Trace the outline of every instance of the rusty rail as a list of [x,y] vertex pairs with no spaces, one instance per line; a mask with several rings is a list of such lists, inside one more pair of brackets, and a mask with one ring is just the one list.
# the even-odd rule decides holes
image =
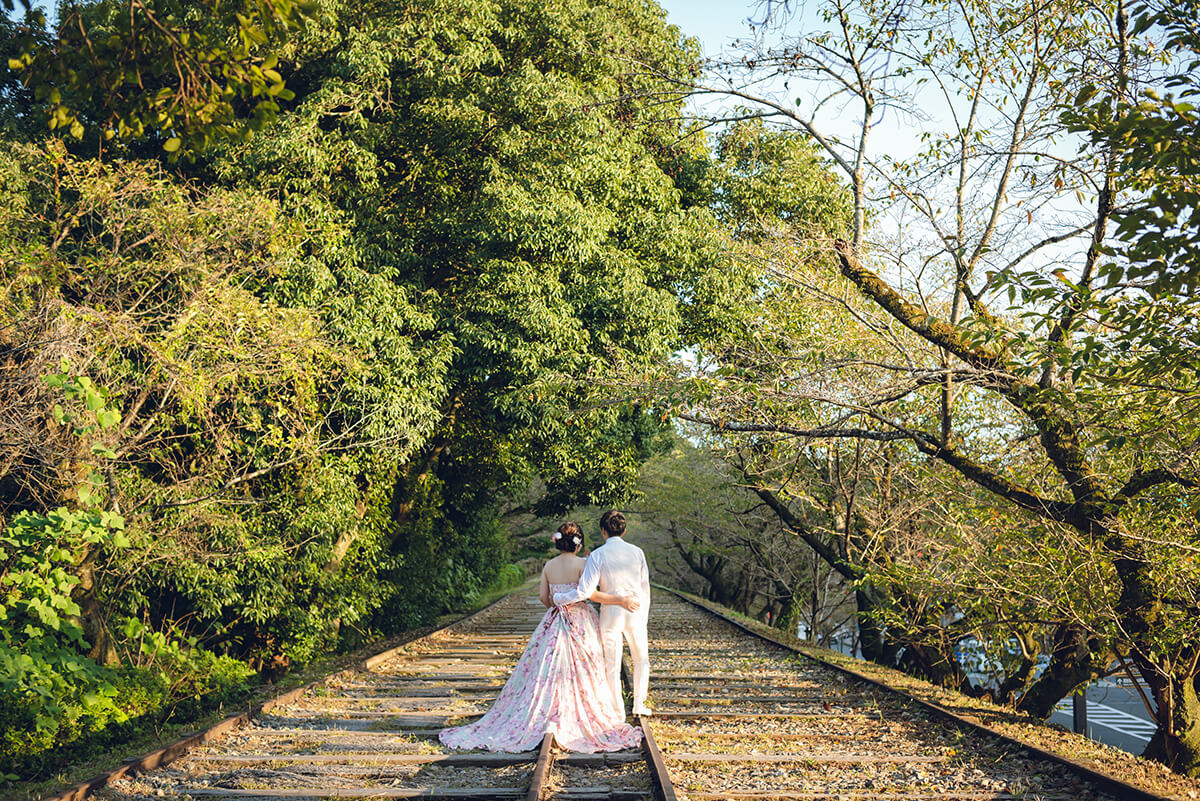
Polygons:
[[540,801],[542,793],[545,787],[553,757],[552,747],[553,743],[553,733],[546,733],[543,738],[537,759],[536,765],[531,778],[531,783],[525,801]]

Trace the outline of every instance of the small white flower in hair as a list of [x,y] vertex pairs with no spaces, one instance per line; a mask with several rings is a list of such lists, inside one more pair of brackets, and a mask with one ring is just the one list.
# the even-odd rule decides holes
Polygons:
[[562,536],[562,533],[559,531],[555,531],[552,537],[553,541],[557,542]]

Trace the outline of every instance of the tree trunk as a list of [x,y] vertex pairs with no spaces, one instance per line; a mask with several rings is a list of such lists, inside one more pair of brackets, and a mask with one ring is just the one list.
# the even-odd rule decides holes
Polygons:
[[796,626],[795,614],[796,598],[794,594],[789,594],[782,596],[778,612],[774,617],[772,621],[772,626],[794,635]]
[[389,543],[394,553],[398,549],[403,550],[405,543],[397,541],[407,523],[411,520],[414,500],[422,481],[432,473],[448,443],[447,437],[438,437],[429,443],[417,457],[399,468],[393,486],[391,504],[391,535]]
[[[343,531],[333,545],[331,556],[323,567],[324,571],[328,573],[336,573],[350,548],[357,539],[360,533],[356,526]],[[361,496],[356,502],[356,517],[361,520],[365,516],[366,506]]]
[[450,443],[450,437],[446,432],[452,428],[462,401],[459,395],[453,394],[446,399],[440,434],[430,438],[422,449],[407,463],[400,468],[393,489],[391,504],[392,528],[392,537],[389,543],[395,553],[397,544],[403,550],[403,543],[397,543],[396,539],[409,521],[412,515],[414,498],[422,480],[434,470],[444,451]]
[[1113,563],[1122,587],[1117,606],[1121,621],[1133,644],[1132,656],[1152,694],[1157,710],[1158,731],[1146,748],[1144,755],[1162,761],[1178,773],[1195,777],[1200,775],[1200,702],[1197,686],[1199,680],[1197,645],[1170,654],[1170,666],[1160,664],[1156,659],[1156,637],[1162,619],[1163,602],[1142,545],[1121,535],[1117,521],[1107,517],[1094,523],[1095,528],[1104,530],[1106,545],[1118,554]]
[[1154,688],[1154,696],[1162,721],[1159,729],[1145,749],[1142,755],[1163,762],[1179,773],[1194,777],[1200,777],[1200,701],[1197,675],[1173,675],[1159,676]]
[[[1107,505],[1095,502],[1087,505],[1069,522],[1082,532],[1104,542],[1116,556],[1112,561],[1121,589],[1115,610],[1132,649],[1131,655],[1154,699],[1159,729],[1144,752],[1144,756],[1161,761],[1180,774],[1200,777],[1200,702],[1196,683],[1200,681],[1196,645],[1171,654],[1173,669],[1163,669],[1155,660],[1163,602],[1142,545],[1121,535],[1119,520],[1107,512]],[[1018,709],[1040,717],[1048,717],[1055,704],[1081,684],[1104,675],[1113,654],[1077,631],[1059,631],[1056,635],[1050,666],[1018,703]]]
[[[707,599],[734,609],[739,593],[738,587],[724,577],[726,560],[715,554],[704,555],[695,553],[683,542],[673,524],[669,531],[673,544],[691,570],[707,582],[707,588],[703,594]],[[700,545],[698,537],[693,534],[692,546]]]
[[899,647],[888,639],[885,632],[873,618],[874,611],[882,604],[875,591],[861,587],[855,590],[860,647],[863,658],[890,667],[895,666]]
[[972,694],[979,695],[989,694],[995,703],[1006,705],[1013,703],[1013,699],[1021,690],[1029,685],[1036,666],[1035,656],[1039,648],[1033,630],[1028,628],[1018,631],[1014,636],[1021,642],[1022,652],[1022,661],[1019,667],[1007,676],[995,690],[989,692],[986,687],[973,688]]
[[120,662],[113,640],[108,629],[105,611],[99,601],[99,586],[93,565],[94,558],[90,556],[78,567],[77,574],[81,582],[72,591],[72,598],[80,607],[79,621],[84,631],[84,636],[91,645],[88,656],[103,665],[114,666]]
[[813,553],[812,558],[811,586],[809,610],[809,624],[808,641],[814,644],[818,644],[819,640],[818,627],[820,622],[821,600],[819,589],[820,576],[819,571],[820,562],[817,554]]
[[1096,638],[1089,638],[1086,632],[1078,626],[1060,625],[1052,634],[1050,662],[1042,674],[1021,697],[1016,706],[1018,710],[1043,719],[1048,718],[1057,703],[1072,693],[1077,687],[1105,675],[1107,666],[1113,655]]
[[901,658],[901,667],[911,675],[919,676],[941,687],[959,691],[964,685],[966,678],[956,661],[940,647],[933,643],[927,642],[910,641],[905,644],[904,654]]

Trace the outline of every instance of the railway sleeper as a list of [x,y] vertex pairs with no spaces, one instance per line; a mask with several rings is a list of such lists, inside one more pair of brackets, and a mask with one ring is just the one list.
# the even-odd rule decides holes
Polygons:
[[265,715],[216,744],[202,746],[167,770],[150,772],[102,790],[108,801],[144,801],[149,797],[273,799],[361,798],[524,799],[528,801],[696,801],[714,799],[954,801],[1033,799],[1082,801],[1144,796],[1106,795],[1071,771],[941,719],[895,695],[788,650],[676,596],[656,590],[651,607],[652,704],[657,714],[639,720],[646,734],[642,750],[593,755],[560,753],[548,737],[538,750],[516,754],[446,751],[435,741],[440,728],[473,720],[503,683],[522,643],[542,615],[542,608],[525,596],[514,596],[460,626],[428,636],[372,662],[368,669],[338,674],[320,688]]

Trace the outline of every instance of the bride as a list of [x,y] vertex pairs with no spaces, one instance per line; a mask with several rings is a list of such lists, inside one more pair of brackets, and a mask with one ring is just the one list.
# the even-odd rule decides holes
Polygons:
[[[540,600],[549,609],[535,629],[512,674],[489,711],[482,718],[470,724],[441,731],[438,739],[450,748],[482,748],[492,751],[515,752],[537,749],[546,733],[553,733],[558,746],[573,752],[613,751],[635,746],[641,741],[641,729],[624,723],[624,710],[614,706],[607,682],[597,614],[585,601],[560,607],[553,605],[553,593],[574,590],[586,561],[577,555],[583,544],[583,532],[575,522],[566,522],[552,535],[560,554],[546,563],[541,574]],[[604,604],[618,604],[631,610],[637,607],[633,598],[596,592],[590,598]]]

